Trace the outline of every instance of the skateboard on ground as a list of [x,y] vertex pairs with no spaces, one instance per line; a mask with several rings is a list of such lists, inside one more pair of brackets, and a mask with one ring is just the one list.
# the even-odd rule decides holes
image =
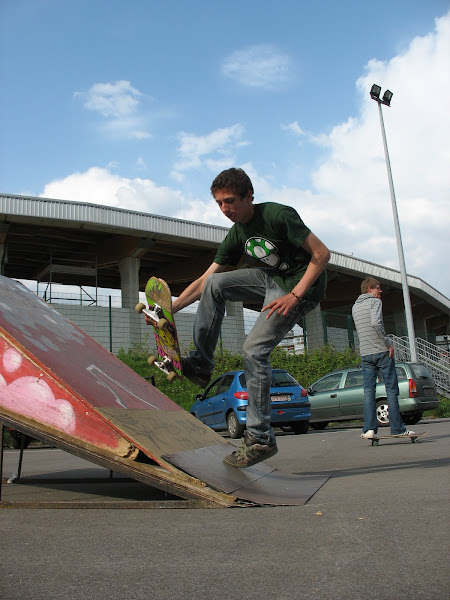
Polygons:
[[148,363],[155,366],[167,375],[167,379],[170,381],[177,377],[181,378],[183,377],[178,339],[173,315],[172,314],[172,299],[169,287],[165,281],[155,277],[151,277],[146,284],[145,291],[148,307],[142,303],[138,303],[135,308],[136,312],[145,314],[150,319],[154,334],[157,352],[157,356],[149,356]]
[[375,434],[375,438],[367,438],[367,441],[370,441],[372,446],[378,445],[380,439],[410,439],[411,443],[416,443],[420,442],[419,437],[424,436],[428,433],[428,431],[420,433],[416,433],[406,436],[391,435],[387,436],[382,436]]

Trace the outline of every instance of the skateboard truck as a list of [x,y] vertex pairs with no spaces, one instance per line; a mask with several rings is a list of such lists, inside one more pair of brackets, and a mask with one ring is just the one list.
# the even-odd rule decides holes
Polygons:
[[142,313],[148,317],[155,325],[158,329],[162,329],[167,326],[168,322],[163,316],[163,309],[159,305],[155,304],[154,310],[148,309],[144,303],[138,303],[135,307],[135,311],[138,313]]
[[165,356],[163,360],[158,361],[156,356],[150,356],[147,361],[149,365],[153,365],[157,366],[160,370],[166,374],[169,382],[173,380],[176,377],[177,373],[173,370],[173,366],[172,361],[169,357]]

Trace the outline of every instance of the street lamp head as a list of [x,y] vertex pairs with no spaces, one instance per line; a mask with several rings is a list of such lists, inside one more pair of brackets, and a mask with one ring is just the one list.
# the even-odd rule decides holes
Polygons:
[[393,94],[389,89],[385,91],[382,98],[380,98],[381,88],[379,85],[374,84],[371,88],[370,93],[371,98],[381,104],[388,106],[390,106],[390,104]]
[[381,90],[381,86],[374,84],[371,89],[370,94],[371,98],[378,101],[379,99],[380,94]]
[[382,101],[386,106],[390,106],[390,104],[393,94],[390,90],[386,90],[383,95]]

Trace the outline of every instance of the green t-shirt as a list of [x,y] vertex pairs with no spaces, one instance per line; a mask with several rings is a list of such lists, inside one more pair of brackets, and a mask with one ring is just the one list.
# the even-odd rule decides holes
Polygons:
[[[219,247],[214,262],[219,264],[236,266],[244,254],[261,261],[261,267],[274,269],[273,279],[285,292],[290,292],[300,280],[307,268],[312,256],[300,246],[310,233],[310,229],[305,225],[295,209],[281,204],[269,202],[254,205],[254,215],[248,223],[235,223]],[[327,279],[324,270],[304,296],[305,299],[321,301],[325,296],[326,285]]]

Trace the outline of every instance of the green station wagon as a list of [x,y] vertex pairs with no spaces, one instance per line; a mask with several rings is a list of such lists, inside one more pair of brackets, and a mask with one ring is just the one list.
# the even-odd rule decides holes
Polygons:
[[[312,384],[308,389],[308,394],[311,405],[310,426],[315,429],[323,429],[332,421],[345,421],[363,419],[363,404],[364,400],[363,377],[362,368],[352,368],[337,371],[327,374]],[[396,363],[396,368],[399,385],[399,405],[403,420],[406,425],[412,425],[421,420],[424,411],[437,408],[440,403],[432,376],[425,365],[417,363]],[[380,373],[376,389],[377,413],[378,426],[389,426],[388,408],[385,387]]]

